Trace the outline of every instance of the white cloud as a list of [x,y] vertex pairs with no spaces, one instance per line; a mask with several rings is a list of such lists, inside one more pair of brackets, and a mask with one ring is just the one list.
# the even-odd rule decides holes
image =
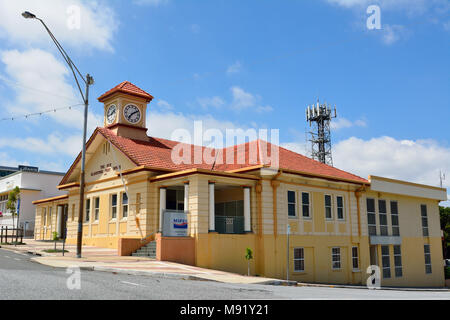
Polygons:
[[336,119],[338,120],[333,120],[331,123],[331,129],[338,130],[345,128],[356,127],[354,126],[361,127],[366,127],[367,125],[367,123],[363,120],[360,119],[360,120],[353,121],[353,122],[345,118],[341,117],[340,117]]
[[[0,37],[4,38],[17,45],[44,45],[47,47],[54,47],[49,36],[40,22],[36,20],[24,19],[20,14],[25,11],[30,11],[45,22],[55,35],[59,42],[66,46],[70,46],[84,51],[89,48],[104,50],[113,51],[112,40],[114,34],[118,28],[119,23],[114,10],[109,7],[106,1],[59,0],[22,0],[18,1],[0,0]],[[71,6],[78,6],[80,14],[79,19],[80,23],[78,28],[69,28],[70,21],[74,21],[73,16],[74,11],[70,11]]]
[[247,92],[239,87],[235,86],[231,88],[233,99],[231,104],[231,108],[237,111],[242,111],[246,109],[253,109],[257,112],[260,113],[273,111],[273,108],[270,106],[261,106],[259,103],[262,97]]
[[[44,111],[55,108],[59,108],[71,105],[83,103],[79,93],[72,86],[72,75],[63,63],[59,61],[51,54],[38,48],[21,52],[17,50],[3,51],[0,52],[0,60],[4,64],[7,77],[10,81],[5,82],[16,92],[15,100],[6,105],[7,112],[11,115],[19,115]],[[84,111],[82,106],[62,112],[49,113],[48,116],[64,126],[81,129],[83,125]],[[101,116],[89,112],[89,132],[102,123],[103,119]]]
[[385,44],[390,45],[398,41],[403,38],[407,37],[408,34],[404,26],[398,25],[392,25],[384,24],[382,28],[382,40]]
[[225,101],[221,98],[217,96],[212,97],[198,98],[197,101],[199,104],[203,109],[207,109],[211,107],[218,108],[219,108],[225,105]]
[[158,100],[158,102],[156,103],[159,108],[167,110],[172,110],[173,108],[173,106],[171,104],[164,100]]
[[228,67],[226,72],[228,75],[235,74],[240,72],[242,67],[241,63],[238,61],[236,61],[236,62]]
[[82,136],[80,135],[75,135],[64,137],[58,133],[54,133],[43,139],[34,137],[20,138],[9,137],[7,138],[0,138],[0,147],[26,151],[26,152],[46,155],[50,154],[53,155],[62,155],[74,157],[80,152],[82,143],[81,144]]
[[[354,137],[341,141],[333,146],[333,160],[335,167],[358,175],[366,178],[370,175],[375,175],[435,186],[439,186],[439,170],[443,170],[450,177],[450,148],[439,145],[436,141],[430,140],[398,140],[387,136],[365,140]],[[291,150],[301,153],[305,148],[303,143],[292,142],[281,145]],[[444,180],[444,185],[450,193],[450,179]],[[450,206],[450,202],[444,204]]]

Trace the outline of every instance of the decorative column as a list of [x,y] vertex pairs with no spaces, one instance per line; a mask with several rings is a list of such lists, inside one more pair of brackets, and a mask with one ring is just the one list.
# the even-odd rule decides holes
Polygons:
[[244,232],[251,232],[251,219],[250,200],[250,187],[244,187]]
[[213,182],[209,182],[209,232],[215,232],[215,183]]
[[166,188],[162,187],[160,189],[160,203],[159,208],[160,206],[159,224],[159,228],[158,232],[161,233],[162,233],[163,227],[163,213],[166,208]]
[[186,213],[189,209],[189,182],[185,182],[184,185],[184,211],[186,211]]

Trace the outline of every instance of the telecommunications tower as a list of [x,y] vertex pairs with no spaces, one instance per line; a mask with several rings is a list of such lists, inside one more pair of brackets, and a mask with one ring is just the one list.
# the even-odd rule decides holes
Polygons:
[[337,117],[336,106],[334,106],[334,112],[327,103],[321,104],[317,100],[317,103],[307,107],[306,112],[306,118],[310,125],[311,130],[310,133],[310,139],[312,150],[311,156],[313,159],[328,165],[333,166],[331,146],[331,139],[330,124],[332,119]]

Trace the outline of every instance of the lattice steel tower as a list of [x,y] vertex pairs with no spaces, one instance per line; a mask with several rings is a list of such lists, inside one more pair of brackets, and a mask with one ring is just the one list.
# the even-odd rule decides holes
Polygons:
[[319,101],[317,103],[307,107],[306,112],[306,118],[312,129],[310,132],[310,139],[312,150],[311,156],[313,159],[329,165],[333,166],[331,143],[331,137],[330,124],[332,119],[337,117],[336,106],[334,108],[334,114],[330,105],[325,104],[320,104]]

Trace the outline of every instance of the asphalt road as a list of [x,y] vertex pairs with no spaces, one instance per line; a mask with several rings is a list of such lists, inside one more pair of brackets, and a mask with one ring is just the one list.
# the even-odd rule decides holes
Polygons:
[[[0,249],[0,299],[11,300],[19,299],[32,300],[85,300],[96,299],[119,300],[134,300],[151,299],[164,300],[168,299],[179,300],[231,300],[264,299],[395,299],[450,299],[450,292],[421,292],[381,290],[311,287],[287,287],[281,286],[228,284],[206,281],[181,280],[144,276],[139,276],[82,270],[80,274],[80,289],[69,289],[67,285],[68,279],[73,280],[74,274],[66,273],[66,269],[48,267],[31,261],[32,256],[15,253],[9,250]],[[78,282],[69,281],[72,286]]]

